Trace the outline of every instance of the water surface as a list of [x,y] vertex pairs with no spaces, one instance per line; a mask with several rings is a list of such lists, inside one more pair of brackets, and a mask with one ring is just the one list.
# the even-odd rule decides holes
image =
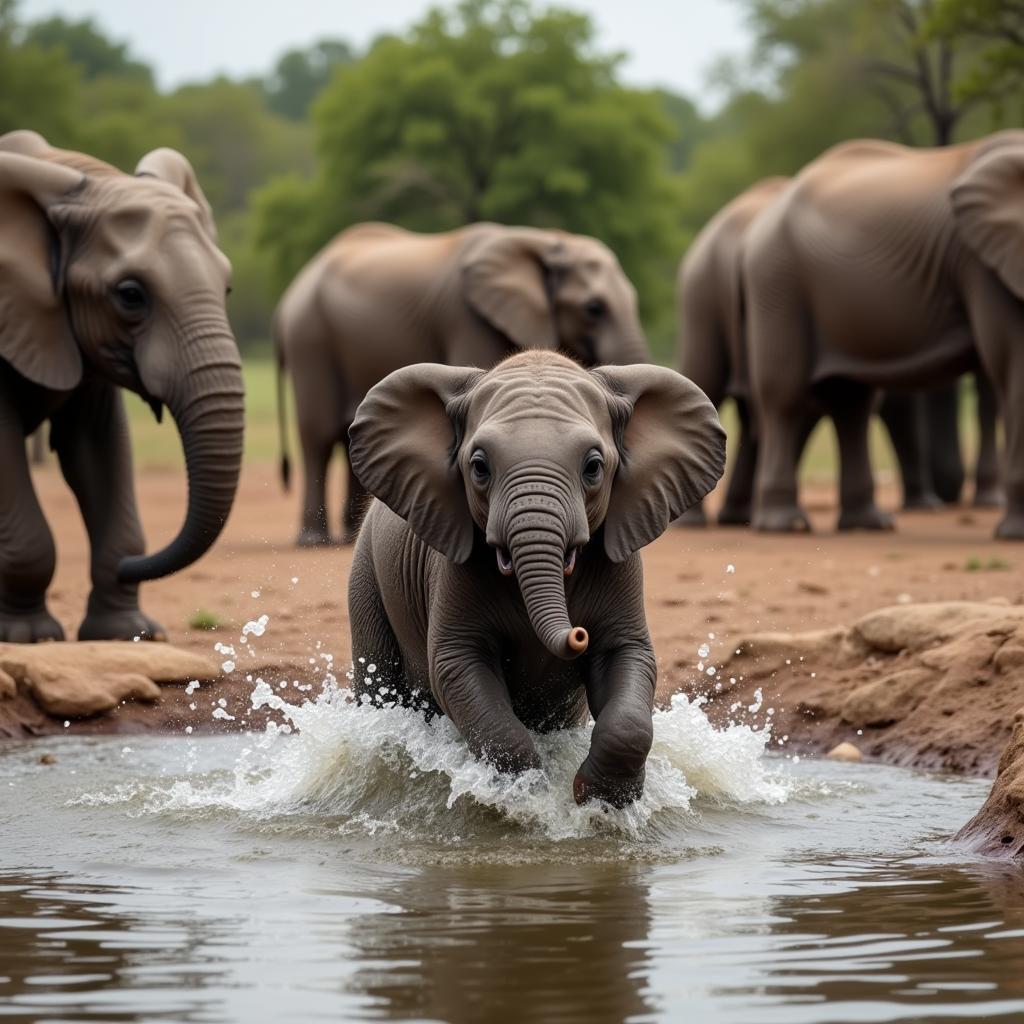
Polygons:
[[[764,735],[741,727],[717,734],[685,699],[660,714],[643,804],[624,813],[576,808],[570,780],[586,748],[586,732],[541,739],[544,772],[504,780],[473,760],[444,719],[427,725],[412,712],[355,707],[337,696],[289,712],[302,734],[259,737],[65,739],[4,747],[0,761],[0,1018],[29,1021],[575,1020],[676,1020],[746,1024],[963,1019],[1024,1021],[1024,885],[1013,872],[974,862],[944,841],[983,800],[988,784],[889,769],[763,757]],[[280,700],[265,686],[256,699]]]

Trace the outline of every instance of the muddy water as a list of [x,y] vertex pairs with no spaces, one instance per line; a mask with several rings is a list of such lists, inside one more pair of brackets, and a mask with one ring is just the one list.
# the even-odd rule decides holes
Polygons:
[[[262,737],[66,740],[3,748],[0,763],[0,1018],[16,1020],[189,1021],[412,1020],[477,1021],[676,1020],[750,1024],[955,1019],[1024,1020],[1024,886],[1010,873],[976,863],[943,841],[981,802],[987,785],[885,769],[763,757],[764,736],[741,727],[717,734],[685,699],[659,714],[644,803],[624,813],[574,807],[569,782],[586,746],[585,732],[541,740],[544,770],[516,780],[501,779],[473,760],[443,719],[428,725],[410,711],[356,707],[337,694],[289,712],[301,735],[277,731]],[[266,686],[256,699],[279,700]]]

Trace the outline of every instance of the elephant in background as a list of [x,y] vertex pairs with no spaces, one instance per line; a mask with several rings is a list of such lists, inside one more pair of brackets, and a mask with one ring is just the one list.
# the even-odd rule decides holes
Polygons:
[[[36,132],[20,131],[0,137],[0,466],[0,640],[24,642],[63,639],[63,629],[46,608],[46,595],[55,567],[55,546],[33,488],[26,456],[26,437],[47,421],[62,471],[79,504],[90,541],[92,587],[79,639],[163,638],[163,628],[139,610],[138,584],[182,569],[198,559],[217,539],[232,505],[241,464],[244,414],[240,356],[224,310],[231,266],[218,248],[210,209],[187,160],[174,150],[159,149],[142,158],[133,177],[86,155],[52,148]],[[188,474],[188,510],[179,534],[163,549],[147,556],[136,508],[128,429],[120,386],[147,400],[158,420],[166,404],[180,431]]]
[[[679,331],[676,357],[681,372],[700,386],[718,408],[727,396],[734,398],[739,424],[737,454],[718,521],[720,525],[750,525],[757,457],[756,427],[751,421],[742,268],[743,242],[753,221],[787,189],[792,178],[774,177],[757,182],[720,210],[697,236],[680,265],[676,288]],[[903,486],[903,507],[907,509],[938,507],[943,501],[958,501],[964,475],[959,446],[958,398],[955,384],[953,388],[913,394],[886,393],[878,408],[898,458]],[[998,504],[994,403],[988,379],[978,373],[978,418],[981,447],[977,469],[976,505]],[[809,401],[798,443],[798,457],[823,411]],[[685,518],[684,525],[703,525],[706,516],[698,505]]]
[[[330,544],[325,495],[326,468],[337,444],[347,448],[348,431],[360,402],[371,388],[396,368],[419,362],[487,367],[524,348],[562,351],[587,364],[648,362],[650,357],[638,315],[635,291],[612,252],[597,239],[555,231],[481,223],[443,234],[420,234],[373,222],[349,228],[312,259],[286,291],[275,314],[274,331],[281,374],[287,368],[293,380],[306,480],[299,546]],[[365,494],[350,466],[342,526],[343,542],[354,541]],[[284,454],[281,473],[287,485],[289,464]],[[284,401],[279,377],[279,406]]]
[[[672,370],[652,365],[606,366],[589,371],[558,353],[528,350],[488,370],[423,363],[397,370],[371,389],[359,408],[349,436],[353,469],[377,501],[372,503],[358,537],[350,575],[349,601],[356,694],[372,698],[385,691],[406,704],[448,714],[473,751],[507,772],[540,767],[529,729],[549,730],[582,725],[590,712],[596,720],[589,754],[576,775],[573,794],[580,804],[593,796],[618,806],[640,797],[651,740],[656,663],[645,619],[640,550],[714,486],[724,470],[725,438],[714,408],[700,389]],[[358,670],[363,662],[377,664],[373,675]]]
[[1019,343],[1024,317],[1024,132],[1009,130],[966,144],[938,149],[915,149],[871,140],[838,145],[807,166],[751,226],[742,258],[747,304],[749,376],[761,443],[754,524],[765,530],[801,530],[808,523],[797,502],[796,464],[808,396],[812,394],[835,421],[840,447],[840,491],[849,526],[880,526],[868,453],[867,430],[876,388],[908,390],[940,386],[979,366],[997,388],[1007,436],[1006,473],[1007,511],[996,532],[1000,537],[1024,538],[1024,350]]

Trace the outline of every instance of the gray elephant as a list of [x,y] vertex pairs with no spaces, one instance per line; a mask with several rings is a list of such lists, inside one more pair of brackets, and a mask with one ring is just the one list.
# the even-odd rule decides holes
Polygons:
[[[718,519],[719,525],[749,525],[751,521],[757,451],[756,428],[751,421],[742,266],[744,240],[752,223],[786,190],[792,178],[776,177],[757,182],[720,210],[700,232],[681,262],[677,279],[678,344],[677,355],[679,370],[703,389],[718,407],[727,396],[734,399],[739,423],[736,457]],[[965,475],[960,455],[957,390],[955,385],[932,392],[908,394],[887,393],[877,409],[888,431],[899,462],[905,509],[932,508],[958,499]],[[978,374],[978,418],[980,443],[974,503],[981,505],[999,504],[994,400],[986,376]],[[798,443],[800,453],[824,410],[810,399]],[[706,519],[699,505],[684,518],[684,525],[701,525]]]
[[754,524],[765,530],[805,529],[807,521],[797,502],[796,466],[807,398],[811,394],[833,418],[839,440],[841,501],[850,526],[882,526],[885,515],[876,507],[866,436],[876,388],[906,390],[939,386],[979,366],[995,384],[1006,424],[1006,513],[997,530],[999,537],[1024,538],[1024,353],[1015,336],[1024,330],[1024,228],[1013,212],[1021,203],[1024,174],[1024,132],[1011,131],[944,149],[915,149],[871,140],[838,145],[807,166],[749,230],[742,260],[748,307],[748,353],[752,398],[761,435]]
[[[635,291],[611,251],[596,239],[561,232],[479,223],[446,234],[422,235],[384,224],[363,224],[343,232],[302,270],[285,294],[274,317],[280,369],[287,367],[292,374],[304,465],[305,488],[299,546],[330,543],[325,497],[325,475],[335,446],[347,446],[348,431],[358,405],[371,387],[397,368],[422,361],[488,367],[522,348],[561,349],[586,364],[648,362],[649,354],[638,317]],[[350,467],[342,526],[343,542],[354,540],[365,495]],[[288,475],[286,456],[281,467],[286,483]]]
[[[47,609],[46,594],[55,566],[55,546],[34,492],[27,463],[25,438],[46,421],[64,475],[78,501],[90,540],[92,589],[78,635],[82,639],[160,638],[164,630],[138,608],[138,584],[179,570],[197,560],[217,538],[233,503],[242,457],[243,394],[240,356],[224,310],[231,267],[217,246],[211,213],[186,158],[171,150],[157,150],[142,159],[133,177],[88,156],[52,148],[35,132],[15,132],[0,138],[0,461],[4,475],[0,495],[0,640],[28,642],[63,638],[63,630]],[[189,492],[185,524],[167,547],[147,557],[135,503],[128,429],[119,386],[141,394],[159,418],[165,404],[179,427],[187,465]]]
[[[574,779],[576,801],[595,797],[620,806],[640,796],[651,740],[656,663],[645,620],[640,550],[713,487],[724,471],[725,439],[714,408],[700,389],[674,371],[648,364],[586,370],[558,353],[524,352],[488,371],[423,363],[395,371],[368,392],[350,430],[350,453],[355,473],[378,501],[371,504],[357,541],[350,578],[349,600],[356,693],[375,696],[382,685],[408,703],[448,714],[473,751],[503,770],[516,773],[540,764],[528,729],[550,730],[584,723],[588,707],[596,720],[588,756]],[[364,672],[361,661],[378,666],[373,675]]]

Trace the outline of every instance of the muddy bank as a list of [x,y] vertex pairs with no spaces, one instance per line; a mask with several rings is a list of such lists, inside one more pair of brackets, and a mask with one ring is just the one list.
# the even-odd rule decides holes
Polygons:
[[760,727],[771,724],[773,748],[824,755],[842,743],[855,746],[863,758],[911,768],[991,777],[1013,732],[1015,713],[1024,706],[1024,606],[996,602],[951,602],[899,605],[874,611],[845,627],[794,633],[754,633],[738,640],[722,663],[682,685],[690,695],[705,698],[709,716],[717,725],[736,720]]

